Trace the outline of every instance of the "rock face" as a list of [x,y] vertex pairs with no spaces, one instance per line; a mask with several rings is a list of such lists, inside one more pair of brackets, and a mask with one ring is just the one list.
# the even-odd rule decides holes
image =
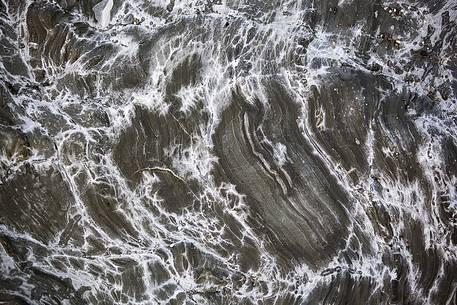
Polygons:
[[155,0],[1,0],[0,9],[0,304],[233,304],[457,304],[457,5],[456,1],[298,0],[247,1]]

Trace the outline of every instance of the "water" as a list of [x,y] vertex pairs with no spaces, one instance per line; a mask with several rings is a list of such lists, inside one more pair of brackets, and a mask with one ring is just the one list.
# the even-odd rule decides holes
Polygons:
[[0,197],[0,301],[9,304],[455,304],[457,284],[457,211],[456,28],[457,5],[455,1],[281,1],[104,1],[0,1],[1,32]]

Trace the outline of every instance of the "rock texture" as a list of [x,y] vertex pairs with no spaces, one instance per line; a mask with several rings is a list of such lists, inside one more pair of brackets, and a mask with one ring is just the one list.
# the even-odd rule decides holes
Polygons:
[[396,304],[457,304],[457,3],[453,0],[319,0],[185,0],[0,0],[0,304]]

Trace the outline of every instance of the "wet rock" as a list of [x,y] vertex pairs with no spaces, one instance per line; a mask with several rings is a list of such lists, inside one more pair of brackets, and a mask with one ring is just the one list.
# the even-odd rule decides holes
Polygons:
[[60,174],[54,168],[40,173],[30,168],[26,168],[23,172],[11,178],[0,186],[0,194],[2,199],[0,202],[1,207],[5,212],[2,216],[2,223],[20,232],[29,234],[38,240],[46,243],[55,238],[58,233],[62,230],[66,223],[65,217],[67,210],[73,199]]
[[93,10],[95,18],[98,22],[98,25],[102,28],[106,28],[109,24],[111,17],[110,18],[111,11],[113,7],[113,0],[102,0],[93,7]]
[[455,5],[451,0],[384,3],[363,0],[289,1],[187,1],[40,0],[0,2],[0,303],[20,304],[451,304],[456,299],[456,131],[455,104],[457,88]]

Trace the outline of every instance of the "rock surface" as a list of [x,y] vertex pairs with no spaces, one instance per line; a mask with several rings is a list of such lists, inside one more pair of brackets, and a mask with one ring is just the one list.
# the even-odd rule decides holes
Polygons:
[[274,0],[270,1],[208,0],[1,0],[0,13],[0,304],[457,304],[457,3],[453,0],[428,1],[418,0],[385,1],[371,0]]

